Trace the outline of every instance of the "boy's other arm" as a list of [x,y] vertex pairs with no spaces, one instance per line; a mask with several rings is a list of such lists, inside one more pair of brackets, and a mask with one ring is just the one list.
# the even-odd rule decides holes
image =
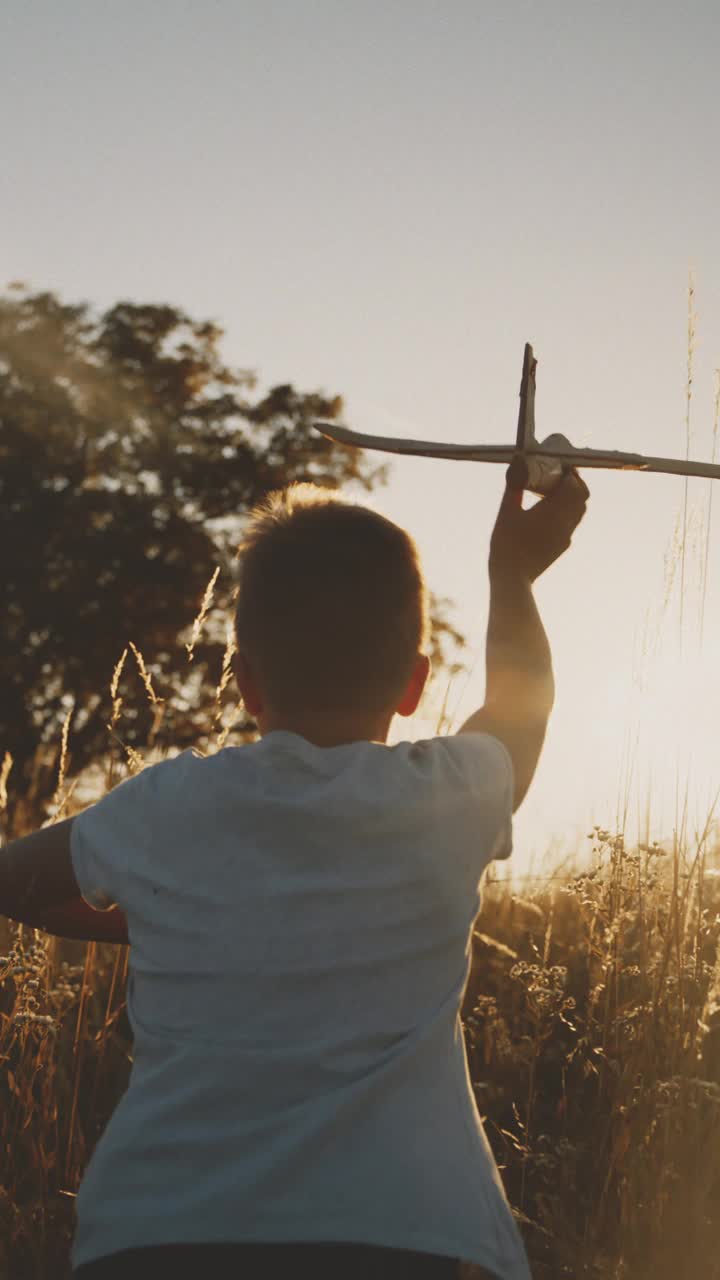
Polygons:
[[464,723],[459,732],[489,733],[505,744],[514,765],[514,812],[524,798],[536,770],[554,700],[554,680],[549,643],[532,593],[532,582],[569,547],[573,531],[584,514],[589,491],[577,473],[570,469],[549,495],[525,511],[522,506],[522,495],[527,476],[526,464],[518,456],[508,469],[506,486],[491,539],[489,562],[490,600],[486,652],[486,696],[484,706]]
[[0,849],[0,915],[60,937],[90,941],[124,943],[128,942],[126,917],[118,906],[106,911],[94,910],[81,896],[73,870],[70,849],[70,835],[74,819],[67,819],[15,840]]
[[42,922],[38,921],[34,926],[51,935],[66,939],[112,943],[125,945],[129,943],[127,920],[124,911],[118,906],[106,911],[100,911],[91,907],[81,896],[58,907],[47,910],[43,913]]

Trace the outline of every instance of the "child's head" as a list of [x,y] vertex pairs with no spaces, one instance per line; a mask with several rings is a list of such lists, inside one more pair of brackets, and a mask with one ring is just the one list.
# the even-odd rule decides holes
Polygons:
[[298,720],[307,715],[382,717],[404,709],[403,697],[411,681],[419,682],[418,663],[427,675],[427,659],[421,658],[429,633],[427,592],[413,539],[402,529],[373,510],[338,496],[335,492],[305,483],[270,493],[251,513],[238,550],[239,568],[235,631],[240,663],[235,665],[237,674],[249,667],[263,710]]

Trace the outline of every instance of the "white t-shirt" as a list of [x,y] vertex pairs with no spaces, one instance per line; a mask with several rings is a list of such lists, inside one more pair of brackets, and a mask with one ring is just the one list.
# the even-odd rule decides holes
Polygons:
[[190,750],[128,779],[74,820],[71,839],[73,866],[83,898],[98,908],[118,903],[127,915],[130,945],[127,1011],[135,1038],[131,1080],[90,1160],[78,1194],[73,1266],[131,1247],[190,1242],[352,1242],[437,1253],[474,1261],[504,1280],[530,1280],[526,1257],[474,1102],[458,1013],[469,971],[471,929],[480,905],[480,878],[490,860],[511,853],[512,760],[501,742],[485,734],[464,734],[390,746],[365,740],[321,749],[284,729],[204,758]]

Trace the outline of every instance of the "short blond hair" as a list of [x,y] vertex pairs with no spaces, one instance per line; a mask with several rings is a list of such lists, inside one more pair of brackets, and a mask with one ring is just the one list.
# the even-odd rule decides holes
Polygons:
[[315,710],[383,712],[393,710],[407,687],[419,653],[423,651],[429,639],[428,596],[416,546],[409,533],[372,509],[311,484],[292,483],[288,488],[269,493],[251,512],[238,551],[238,596],[234,622],[237,647],[249,661],[264,699],[275,711],[292,712]]

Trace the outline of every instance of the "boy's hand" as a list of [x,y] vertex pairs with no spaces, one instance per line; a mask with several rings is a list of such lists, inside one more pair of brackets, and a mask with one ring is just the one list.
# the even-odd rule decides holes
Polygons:
[[568,467],[565,473],[548,495],[525,511],[522,506],[522,495],[527,476],[527,467],[521,455],[517,455],[509,466],[506,477],[506,489],[502,499],[490,542],[489,569],[491,579],[513,577],[532,583],[569,547],[573,533],[585,513],[589,490],[575,469]]

